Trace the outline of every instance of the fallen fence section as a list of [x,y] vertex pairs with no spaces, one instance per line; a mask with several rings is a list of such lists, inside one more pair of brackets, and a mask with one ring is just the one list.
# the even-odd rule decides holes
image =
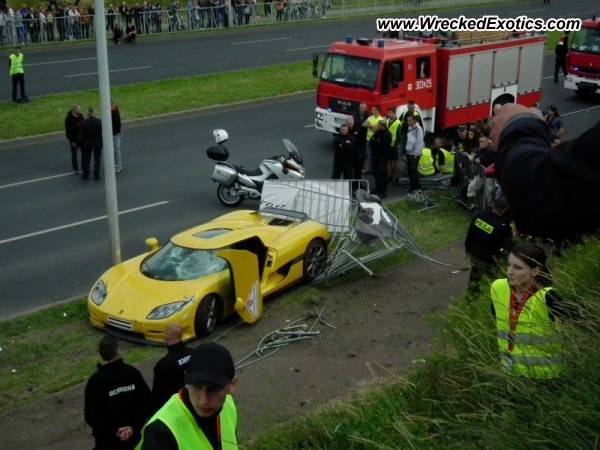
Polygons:
[[281,208],[304,212],[314,221],[324,224],[330,233],[329,252],[326,270],[313,283],[319,283],[359,267],[372,276],[373,272],[365,264],[401,250],[406,250],[420,257],[439,264],[443,264],[425,254],[403,226],[377,196],[369,194],[368,182],[364,180],[278,180],[266,181],[262,191],[261,208]]

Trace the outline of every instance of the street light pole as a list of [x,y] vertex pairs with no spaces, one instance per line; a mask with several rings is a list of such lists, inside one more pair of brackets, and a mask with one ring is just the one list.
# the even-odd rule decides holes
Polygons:
[[109,231],[109,240],[111,257],[113,266],[121,262],[120,236],[118,218],[118,210],[114,156],[110,93],[110,89],[107,48],[105,10],[103,0],[95,1],[95,11],[94,20],[96,35],[96,41],[99,83],[100,103],[102,123],[103,143],[103,160],[107,216]]

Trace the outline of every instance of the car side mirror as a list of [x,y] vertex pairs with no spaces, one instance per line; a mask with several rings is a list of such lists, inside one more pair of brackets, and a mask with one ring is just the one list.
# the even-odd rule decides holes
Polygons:
[[152,237],[145,240],[145,245],[149,247],[152,250],[150,251],[154,251],[158,250],[159,246],[158,241],[156,238]]

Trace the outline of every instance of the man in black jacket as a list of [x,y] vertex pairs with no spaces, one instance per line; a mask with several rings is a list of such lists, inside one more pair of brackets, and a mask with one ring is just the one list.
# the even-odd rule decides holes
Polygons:
[[507,212],[508,206],[504,198],[498,198],[493,202],[491,207],[476,214],[473,218],[468,229],[465,241],[465,251],[471,256],[471,267],[469,281],[470,285],[480,280],[485,275],[491,275],[496,263],[496,259],[500,256],[512,237],[510,222]]
[[81,134],[81,129],[84,118],[81,112],[81,109],[79,105],[73,105],[73,106],[65,118],[65,133],[68,140],[71,154],[72,168],[75,174],[77,174],[79,170],[78,159],[79,141]]
[[95,112],[93,107],[88,107],[88,117],[82,122],[80,141],[82,153],[82,170],[83,172],[82,179],[87,180],[89,177],[91,156],[94,155],[94,180],[99,180],[100,176],[101,154],[103,145],[102,132],[102,125],[100,120],[95,117]]
[[151,393],[141,373],[134,367],[125,363],[119,353],[119,344],[117,338],[110,336],[105,336],[99,344],[99,353],[104,363],[98,365],[98,369],[89,379],[85,388],[85,398],[84,414],[85,420],[92,428],[92,432],[95,439],[95,450],[133,450],[141,437],[141,430],[151,411]]
[[554,83],[558,83],[558,75],[560,70],[562,69],[563,74],[566,78],[567,74],[566,59],[568,52],[568,35],[564,35],[557,44],[555,48],[555,58],[554,79]]
[[372,193],[377,195],[382,199],[386,197],[388,182],[388,160],[391,150],[392,136],[387,128],[386,119],[381,119],[377,124],[373,135],[370,140],[374,168],[375,188]]
[[600,228],[600,208],[597,203],[600,190],[600,153],[597,146],[600,141],[600,122],[577,138],[551,149],[551,136],[539,110],[515,104],[505,104],[492,122],[492,140],[497,143],[496,177],[507,200],[518,232],[544,238],[551,238],[558,242],[586,233],[592,233]]
[[180,325],[176,324],[171,324],[166,328],[164,341],[167,345],[167,354],[157,362],[154,368],[154,376],[152,392],[153,396],[154,410],[156,411],[162,407],[167,400],[184,386],[184,377],[185,369],[189,362],[192,349],[188,348],[182,341],[183,331]]
[[349,134],[349,128],[347,124],[342,124],[339,129],[339,134],[335,136],[333,144],[334,150],[334,157],[332,175],[332,179],[339,179],[342,175],[344,180],[348,180],[353,178],[353,168],[354,162],[357,157],[358,151],[357,145],[353,136]]

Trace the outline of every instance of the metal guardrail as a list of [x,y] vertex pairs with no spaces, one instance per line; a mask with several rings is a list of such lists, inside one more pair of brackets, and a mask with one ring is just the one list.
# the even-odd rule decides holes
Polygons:
[[[492,3],[496,0],[297,0],[257,2],[250,0],[190,0],[185,8],[158,7],[154,5],[133,7],[123,12],[119,7],[115,9],[107,9],[106,16],[107,30],[111,39],[115,25],[124,31],[128,23],[135,24],[138,36],[165,33],[178,33],[232,27],[242,27],[256,25],[315,20],[331,17],[348,17],[365,14],[387,14],[398,15],[398,13],[422,8],[449,7],[470,4]],[[61,9],[55,7],[10,9],[0,12],[0,46],[9,46],[84,40],[96,38],[93,16],[93,9],[80,6]],[[57,5],[51,1],[49,5]]]
[[596,124],[600,119],[600,106],[594,107],[561,115],[565,132],[561,140],[563,141],[575,138]]

